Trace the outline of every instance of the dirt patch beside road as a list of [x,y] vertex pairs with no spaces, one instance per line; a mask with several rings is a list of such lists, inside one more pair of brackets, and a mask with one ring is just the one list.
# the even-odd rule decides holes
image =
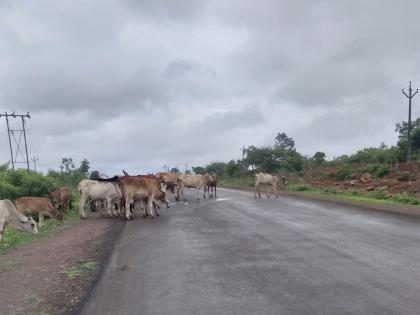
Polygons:
[[78,311],[88,294],[91,287],[96,281],[116,239],[124,227],[125,222],[115,219],[104,219],[92,214],[92,218],[72,224],[60,231],[53,234],[46,238],[35,241],[0,255],[0,313],[4,315],[31,314],[72,314]]

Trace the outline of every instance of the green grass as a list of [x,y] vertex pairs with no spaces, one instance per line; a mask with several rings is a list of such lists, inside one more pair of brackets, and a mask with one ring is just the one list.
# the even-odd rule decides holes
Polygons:
[[63,267],[63,271],[62,272],[67,275],[67,277],[71,280],[75,279],[79,277],[86,271],[90,271],[96,269],[96,268],[98,264],[95,260],[91,259],[88,260],[80,261],[76,263],[69,265]]
[[243,177],[232,177],[220,178],[219,181],[219,186],[229,188],[245,188],[250,189],[248,188],[253,188],[255,184],[254,177],[252,176],[245,176]]
[[60,222],[53,218],[49,218],[44,220],[44,226],[40,229],[38,225],[38,231],[39,233],[35,235],[15,230],[11,227],[7,226],[4,232],[2,241],[0,241],[0,253],[4,252],[14,247],[28,243],[34,240],[42,238],[48,235],[53,232],[58,230],[62,228],[67,224],[75,222],[80,219],[77,211],[73,210],[68,212],[64,220]]
[[29,295],[25,295],[24,299],[24,303],[26,304],[37,305],[45,301],[36,294],[31,294]]

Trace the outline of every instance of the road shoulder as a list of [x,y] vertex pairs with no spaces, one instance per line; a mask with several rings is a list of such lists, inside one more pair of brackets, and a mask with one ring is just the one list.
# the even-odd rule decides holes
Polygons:
[[0,291],[1,313],[6,315],[13,314],[74,314],[80,309],[104,267],[115,242],[124,226],[124,221],[94,217],[87,220],[82,220],[72,224],[60,231],[56,232],[45,238],[41,239],[0,254],[0,282],[2,287]]

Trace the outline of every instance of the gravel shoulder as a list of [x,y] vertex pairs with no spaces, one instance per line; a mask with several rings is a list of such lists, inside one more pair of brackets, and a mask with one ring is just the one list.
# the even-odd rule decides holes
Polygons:
[[122,220],[110,219],[103,219],[95,214],[91,214],[92,218],[78,221],[69,225],[45,238],[41,239],[0,254],[0,311],[1,315],[18,314],[73,314],[77,312],[87,298],[91,289],[97,280],[117,239],[125,224]]

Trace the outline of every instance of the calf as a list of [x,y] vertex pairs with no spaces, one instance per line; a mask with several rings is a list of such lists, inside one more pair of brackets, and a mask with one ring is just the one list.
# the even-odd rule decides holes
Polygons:
[[65,214],[68,210],[70,201],[70,192],[68,187],[61,187],[50,193],[50,197],[54,206],[58,209],[61,209]]
[[10,200],[6,199],[4,200],[0,200],[0,240],[1,242],[5,226],[8,224],[15,229],[23,231],[34,234],[38,233],[35,220],[30,216],[27,217],[18,211]]
[[42,227],[44,223],[44,216],[51,216],[55,218],[60,221],[64,220],[64,216],[63,212],[59,211],[54,207],[49,199],[45,197],[21,197],[17,199],[16,198],[15,203],[16,209],[20,212],[26,214],[38,214],[39,220],[39,227]]

